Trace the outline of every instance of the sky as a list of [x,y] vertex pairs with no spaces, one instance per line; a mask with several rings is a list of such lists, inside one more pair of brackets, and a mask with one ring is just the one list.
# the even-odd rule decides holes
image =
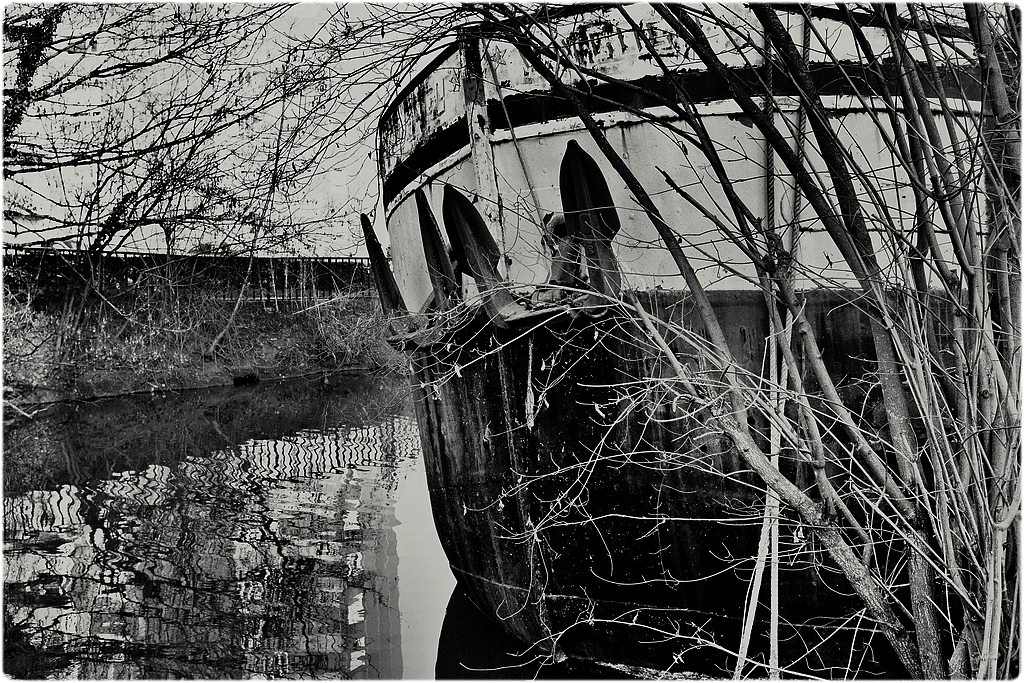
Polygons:
[[[317,125],[337,124],[332,134],[342,143],[322,149],[322,163],[315,168],[316,179],[302,190],[303,196],[297,198],[296,210],[316,213],[343,206],[351,209],[299,249],[305,252],[338,255],[361,253],[358,213],[364,210],[378,221],[378,233],[386,239],[376,195],[376,170],[372,136],[355,144],[351,135],[338,135],[338,130],[352,123],[343,121],[343,96],[333,97],[329,91],[324,102],[338,109]],[[24,207],[36,218],[13,227],[9,220],[4,221],[4,243],[38,242],[38,237],[25,230],[25,226],[36,229],[54,224],[48,217],[74,215],[73,221],[87,225],[96,223],[90,219],[80,196],[98,193],[96,169],[77,168],[5,178],[4,189],[5,208]],[[346,17],[355,23],[373,16],[373,6],[360,4],[346,5],[319,3],[299,3],[275,20],[263,38],[270,45],[287,35],[324,41],[332,39],[328,26],[330,20]],[[48,107],[53,111],[54,99],[31,111],[17,133],[35,137],[45,145],[52,145],[54,115],[32,117]],[[364,68],[367,58],[348,52],[339,52],[327,71],[335,75],[331,87],[339,87],[339,75]],[[145,226],[139,238],[126,241],[124,248],[163,249],[163,232],[154,226]],[[95,106],[99,90],[81,88],[57,99],[58,108],[67,104]],[[99,118],[94,116],[92,127],[77,125],[86,119],[75,119],[81,138],[88,141],[99,137]],[[242,160],[260,140],[241,134],[235,156]],[[365,125],[374,125],[375,112],[355,117]],[[5,57],[5,82],[9,83],[13,75],[8,53]],[[96,55],[86,55],[83,63],[103,57],[103,46],[100,42]],[[157,93],[161,85],[158,78],[151,78],[150,94]],[[66,22],[59,32],[74,35],[77,30]],[[380,49],[368,53],[372,59],[381,59]],[[32,87],[39,87],[44,77],[38,76]],[[115,195],[124,190],[104,188]],[[144,171],[131,169],[136,176]],[[11,10],[11,5],[5,5],[5,13]],[[356,145],[347,151],[343,147]]]

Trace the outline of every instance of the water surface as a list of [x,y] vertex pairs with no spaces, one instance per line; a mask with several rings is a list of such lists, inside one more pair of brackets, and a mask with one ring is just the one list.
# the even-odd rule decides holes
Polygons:
[[432,524],[415,426],[403,382],[339,376],[325,384],[322,380],[186,393],[164,397],[137,397],[66,406],[4,431],[4,671],[21,678],[433,678],[442,619],[454,585]]

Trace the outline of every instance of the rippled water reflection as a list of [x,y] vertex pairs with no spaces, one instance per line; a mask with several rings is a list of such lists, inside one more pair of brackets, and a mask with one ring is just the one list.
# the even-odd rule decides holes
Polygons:
[[[65,408],[4,433],[5,673],[30,678],[224,678],[281,677],[399,678],[413,670],[416,678],[430,675],[445,602],[454,584],[436,542],[426,498],[415,423],[400,397],[405,387],[346,377],[339,386],[308,383],[193,393],[170,398],[119,400]],[[407,600],[400,605],[399,579],[400,554],[405,566]],[[403,663],[403,639],[417,658]],[[398,527],[396,502],[406,516]]]

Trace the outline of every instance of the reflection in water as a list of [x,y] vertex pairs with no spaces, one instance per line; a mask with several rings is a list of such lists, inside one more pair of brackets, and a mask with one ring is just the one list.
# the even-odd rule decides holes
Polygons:
[[[286,395],[267,400],[267,393],[192,395],[184,408],[171,400],[143,412],[194,422],[129,424],[140,412],[123,401],[55,418],[58,424],[24,426],[37,433],[11,434],[5,444],[4,550],[5,558],[5,673],[19,678],[216,678],[287,677],[400,678],[403,674],[395,509],[395,489],[420,452],[415,427],[406,411],[376,410],[366,393],[380,388],[362,386],[341,395],[290,388]],[[81,443],[82,434],[109,432],[118,415],[128,422],[108,439],[116,442],[125,432],[153,434],[152,440],[133,438],[97,458],[100,445]],[[32,470],[41,463],[51,465],[44,475]]]

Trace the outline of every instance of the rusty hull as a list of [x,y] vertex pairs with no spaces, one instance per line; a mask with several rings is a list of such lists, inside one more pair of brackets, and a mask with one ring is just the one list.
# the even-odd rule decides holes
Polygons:
[[[656,356],[642,349],[634,323],[612,311],[595,318],[586,313],[558,315],[531,330],[498,330],[481,315],[446,339],[412,351],[417,411],[436,525],[455,576],[475,603],[526,644],[538,644],[554,656],[727,676],[736,659],[709,643],[734,651],[738,648],[744,604],[757,549],[764,492],[727,442],[679,415],[657,391],[641,392],[637,380],[665,375]],[[804,673],[836,675],[829,669],[860,661],[863,675],[900,675],[887,644],[841,625],[825,643],[813,625],[835,625],[861,606],[822,552],[808,552],[783,567],[781,575],[781,661]],[[826,363],[841,376],[863,377],[871,349],[866,320],[839,292],[810,292],[807,311],[825,340]],[[734,353],[747,368],[758,373],[768,329],[763,297],[752,291],[711,292]],[[680,293],[660,292],[642,298],[663,316],[700,328]],[[790,551],[803,536],[796,518],[783,515],[781,537]],[[762,620],[755,627],[750,656],[765,661],[768,629]],[[811,471],[784,457],[784,469],[803,486],[810,487]]]

